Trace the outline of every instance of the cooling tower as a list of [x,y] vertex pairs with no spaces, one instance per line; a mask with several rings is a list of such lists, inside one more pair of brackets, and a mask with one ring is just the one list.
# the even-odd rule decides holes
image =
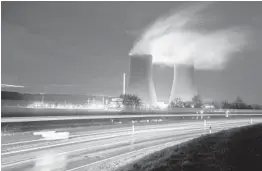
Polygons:
[[155,90],[152,77],[152,56],[150,55],[132,55],[130,58],[130,72],[129,81],[127,89],[127,93],[130,94],[134,94],[140,97],[144,103],[152,105],[156,104],[157,101],[156,96]]
[[194,65],[192,64],[176,64],[174,67],[174,76],[172,88],[170,98],[170,102],[176,98],[180,98],[184,101],[191,101],[193,97],[196,93],[196,90],[194,84]]

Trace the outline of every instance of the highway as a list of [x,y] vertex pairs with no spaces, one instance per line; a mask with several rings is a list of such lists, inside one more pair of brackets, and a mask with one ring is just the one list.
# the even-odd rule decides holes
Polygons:
[[114,170],[119,167],[153,152],[188,140],[204,134],[208,134],[210,125],[213,133],[224,129],[258,123],[262,123],[262,117],[251,120],[247,118],[215,119],[211,119],[204,122],[204,120],[195,120],[180,122],[174,122],[174,121],[162,123],[146,123],[122,124],[107,126],[97,126],[92,128],[68,128],[53,130],[59,133],[48,132],[42,137],[39,132],[33,132],[21,133],[8,136],[2,136],[2,145],[1,154],[3,171],[55,171],[98,170]]
[[[204,114],[158,114],[136,115],[138,114],[128,115],[100,115],[80,116],[44,116],[24,117],[10,117],[2,118],[1,121],[3,123],[29,122],[44,121],[64,121],[69,120],[67,121],[78,120],[88,120],[97,119],[95,120],[102,119],[117,119],[144,118],[161,118],[165,117],[169,118],[178,117],[189,117],[206,116],[219,117],[223,117],[227,114],[206,113]],[[255,116],[261,117],[262,115],[261,113],[244,114],[238,113],[234,113],[229,115],[238,117],[245,116]]]
[[[40,120],[38,119],[44,120],[48,115],[48,120],[55,120],[68,117],[73,119],[77,117],[89,117],[100,116],[100,118],[109,117],[117,117],[125,115],[137,115],[138,114],[142,117],[142,115],[165,115],[189,114],[194,114],[202,112],[206,114],[210,113],[215,114],[224,114],[228,112],[231,114],[262,114],[262,110],[244,109],[213,109],[191,108],[180,108],[164,110],[139,111],[134,111],[108,110],[104,110],[98,109],[100,110],[77,109],[70,109],[48,108],[30,108],[14,106],[7,106],[3,105],[1,109],[1,113],[2,119],[6,119],[6,121],[14,121],[13,117],[17,117],[18,120],[20,116],[22,119],[23,117],[22,121],[34,119],[32,120]],[[130,116],[123,116],[128,117]]]

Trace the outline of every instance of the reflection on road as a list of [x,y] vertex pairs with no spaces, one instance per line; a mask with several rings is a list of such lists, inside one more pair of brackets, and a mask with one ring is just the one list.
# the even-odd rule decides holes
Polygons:
[[56,154],[60,152],[50,151],[44,151],[46,152],[39,153],[37,156],[37,160],[35,160],[35,164],[34,167],[29,171],[62,171],[66,170],[67,164],[67,154],[62,154],[58,156],[54,154]]
[[[97,170],[103,166],[108,171],[107,165],[111,163],[116,167],[129,161],[131,161],[131,158],[136,159],[140,156],[146,154],[150,151],[157,150],[156,146],[165,148],[165,144],[177,142],[209,133],[210,127],[212,124],[212,133],[216,132],[223,129],[228,129],[234,127],[242,126],[251,124],[249,118],[243,119],[229,119],[199,120],[192,122],[171,122],[151,125],[146,123],[142,124],[122,125],[122,127],[117,127],[109,129],[107,128],[89,131],[91,130],[86,131],[84,127],[80,129],[72,135],[72,131],[70,127],[66,132],[44,131],[32,133],[32,136],[27,134],[18,136],[14,135],[11,143],[2,145],[1,155],[2,159],[2,170],[9,171],[63,171],[84,170],[91,170],[89,169]],[[262,118],[257,118],[252,121],[253,124],[262,122]],[[31,138],[33,136],[38,136],[42,136],[41,141]],[[27,140],[18,142],[22,136],[23,140]],[[15,137],[18,141],[14,142]],[[33,140],[29,140],[28,137],[32,139]],[[127,156],[124,158],[120,156]]]
[[34,132],[33,135],[41,135],[43,138],[43,140],[53,140],[64,139],[68,139],[69,137],[69,132],[64,132],[48,131],[42,131],[40,132]]

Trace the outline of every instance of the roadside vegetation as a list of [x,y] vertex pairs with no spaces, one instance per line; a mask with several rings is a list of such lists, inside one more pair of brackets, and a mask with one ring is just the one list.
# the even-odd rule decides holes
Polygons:
[[262,171],[262,124],[256,124],[258,125],[247,126],[239,128],[234,128],[226,131],[222,131],[217,133],[199,137],[188,142],[156,152],[140,160],[119,169],[117,171],[189,171]]
[[121,93],[120,98],[123,99],[122,105],[123,103],[124,108],[128,110],[139,109],[139,108],[142,104],[142,102],[141,98],[135,95],[131,94],[122,94]]
[[173,100],[169,105],[169,108],[203,108],[204,106],[204,104],[208,104],[211,106],[212,106],[217,109],[258,109],[262,109],[262,106],[260,105],[252,104],[254,105],[248,104],[246,104],[242,99],[242,98],[238,96],[235,101],[231,102],[226,101],[228,100],[221,101],[223,102],[213,101],[207,102],[203,102],[202,98],[199,94],[195,96],[194,96],[191,101],[185,101],[182,99],[178,97]]
[[[1,103],[2,107],[5,106],[16,106],[25,107],[35,102],[42,102],[51,103],[56,106],[60,104],[60,105],[69,104],[82,105],[88,102],[89,100],[94,98],[95,96],[90,95],[68,94],[44,94],[38,93],[34,94],[28,93],[24,93],[5,91],[1,91],[1,98],[2,102]],[[213,106],[218,109],[253,109],[257,110],[262,109],[262,105],[254,104],[248,104],[243,101],[241,97],[237,97],[235,101],[231,102],[225,100],[221,102],[217,101],[203,102],[201,95],[197,94],[199,95],[194,96],[191,101],[185,101],[178,97],[173,100],[169,105],[169,109],[178,108],[192,108],[193,105],[195,109],[196,108],[202,108],[204,104],[208,104]],[[132,94],[127,94],[119,96],[124,100],[124,106],[128,108],[133,108],[137,109],[144,105],[142,100],[139,96]],[[105,96],[104,101],[110,101],[109,97]],[[100,99],[101,103],[103,99],[100,96]]]

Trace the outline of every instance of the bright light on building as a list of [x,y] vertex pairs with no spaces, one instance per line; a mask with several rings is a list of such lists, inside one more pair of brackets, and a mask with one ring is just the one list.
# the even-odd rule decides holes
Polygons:
[[33,103],[27,106],[27,108],[44,109],[105,109],[105,105],[101,104],[82,105],[66,104],[57,104],[59,105],[44,103],[40,102],[37,102]]
[[98,109],[103,109],[106,107],[102,104],[92,104],[88,106],[87,109],[95,109],[93,110]]
[[214,106],[212,105],[204,105],[204,108],[209,109],[214,109]]
[[168,104],[166,104],[163,102],[157,102],[157,106],[161,109],[164,109],[168,107]]

